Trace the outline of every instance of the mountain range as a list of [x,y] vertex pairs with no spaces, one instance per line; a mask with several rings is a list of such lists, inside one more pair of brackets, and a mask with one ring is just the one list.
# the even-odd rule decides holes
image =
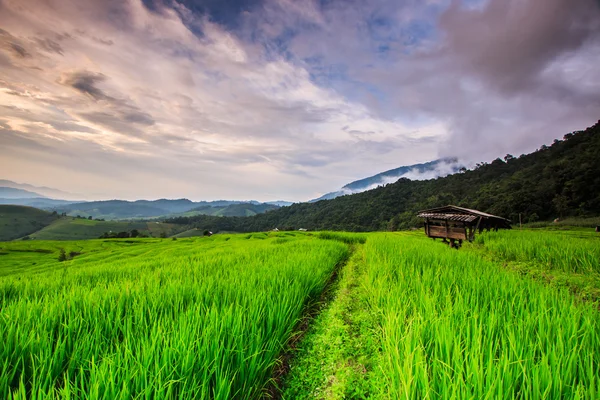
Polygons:
[[201,215],[226,216],[250,216],[278,208],[279,206],[255,201],[247,202],[220,200],[216,201],[204,201],[196,202],[186,199],[171,200],[166,198],[157,200],[143,200],[133,201],[115,200],[74,203],[53,207],[52,210],[72,216],[80,216],[113,220],[122,219],[136,219],[166,217]]
[[[29,206],[72,216],[81,216],[111,220],[122,219],[132,219],[202,215],[221,216],[251,216],[294,204],[281,200],[262,203],[255,201],[232,201],[226,200],[193,202],[187,199],[167,199],[127,201],[123,200],[83,201],[69,200],[53,197],[63,195],[72,198],[72,194],[56,189],[17,183],[7,180],[0,180],[0,204],[20,205]],[[401,178],[420,179],[429,179],[457,172],[462,166],[456,158],[444,158],[430,162],[400,167],[349,183],[337,191],[328,193],[309,202],[315,202],[364,191],[396,181]]]

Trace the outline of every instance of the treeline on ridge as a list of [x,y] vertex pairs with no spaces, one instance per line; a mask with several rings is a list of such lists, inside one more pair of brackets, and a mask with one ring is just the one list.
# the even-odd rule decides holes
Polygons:
[[224,231],[244,232],[261,231],[277,228],[282,229],[337,230],[356,231],[394,230],[420,226],[421,222],[415,215],[420,210],[450,204],[476,209],[508,218],[517,223],[520,215],[523,222],[532,222],[570,216],[587,217],[600,215],[600,120],[595,125],[585,130],[567,134],[549,146],[544,146],[530,154],[514,157],[509,154],[490,163],[480,163],[472,170],[464,170],[460,173],[441,178],[424,181],[413,181],[405,179],[365,192],[312,203],[300,203],[250,217],[224,217],[202,216],[172,218],[165,221],[215,232]]

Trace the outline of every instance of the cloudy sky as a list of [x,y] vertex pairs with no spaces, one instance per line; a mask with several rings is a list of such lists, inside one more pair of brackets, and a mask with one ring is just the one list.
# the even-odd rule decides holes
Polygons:
[[0,178],[52,187],[94,198],[140,198],[243,199],[304,201],[340,187],[345,183],[396,167],[453,155],[470,162],[489,161],[499,156],[529,152],[569,132],[590,126],[600,118],[600,6],[599,0],[77,0],[0,0]]

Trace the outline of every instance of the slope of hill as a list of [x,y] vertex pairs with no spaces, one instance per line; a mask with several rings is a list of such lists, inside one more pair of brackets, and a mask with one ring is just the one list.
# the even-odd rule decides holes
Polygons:
[[52,209],[60,213],[65,213],[70,216],[81,216],[113,220],[120,219],[151,218],[173,216],[173,214],[197,215],[249,216],[278,208],[278,206],[264,203],[231,201],[224,200],[212,201],[193,202],[187,199],[170,200],[166,199],[159,200],[146,200],[130,201],[116,200],[76,203],[58,206]]
[[54,221],[58,219],[58,215],[31,207],[8,205],[0,205],[0,241],[5,241],[20,238],[35,232],[49,225]]
[[167,237],[177,233],[183,229],[179,226],[158,222],[134,221],[100,221],[68,217],[62,217],[51,224],[36,232],[29,235],[31,239],[42,240],[77,240],[96,239],[108,232],[129,232],[135,229],[145,235],[156,237]]
[[404,166],[383,172],[370,177],[354,181],[344,186],[338,191],[328,193],[309,202],[316,202],[322,200],[329,200],[340,196],[357,193],[376,188],[376,187],[395,182],[401,178],[407,178],[413,180],[423,180],[446,176],[457,172],[464,166],[455,158],[445,158],[432,161],[427,163]]
[[218,218],[206,216],[174,219],[170,221],[216,232],[220,230],[244,232],[280,228],[299,228],[362,231],[405,228],[419,226],[422,222],[415,217],[417,210],[450,204],[474,208],[519,221],[519,214],[526,223],[569,216],[600,216],[600,122],[583,131],[566,134],[562,140],[555,140],[551,146],[543,146],[533,153],[516,157],[507,154],[504,160],[498,158],[490,163],[479,163],[475,169],[441,178],[422,181],[412,181],[403,177],[397,182],[365,192],[314,203],[301,203],[248,218]]
[[198,215],[228,216],[251,216],[280,208],[276,205],[263,203],[264,204],[244,203],[240,203],[238,204],[233,204],[222,207],[214,206],[204,206],[195,208],[190,212],[194,212]]

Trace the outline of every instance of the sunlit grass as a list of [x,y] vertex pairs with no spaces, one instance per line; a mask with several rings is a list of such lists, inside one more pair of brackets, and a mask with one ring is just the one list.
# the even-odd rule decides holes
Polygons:
[[506,271],[470,252],[453,250],[425,239],[406,236],[377,235],[370,237],[366,244],[368,272],[363,283],[370,294],[370,304],[379,319],[383,362],[382,369],[386,377],[389,398],[400,399],[433,398],[446,399],[455,398],[498,399],[579,398],[596,399],[600,394],[600,317],[595,303],[577,303],[568,292],[556,289]]
[[[539,231],[499,231],[486,233],[477,236],[476,243],[485,245],[486,249],[509,261],[535,262],[539,265],[551,269],[556,269],[566,272],[600,274],[600,239],[593,231],[585,235],[586,239],[577,238],[572,234],[566,233]],[[578,236],[584,235],[578,232]]]
[[[137,397],[161,399],[174,398],[207,399],[256,398],[267,383],[276,360],[309,298],[318,297],[336,264],[347,255],[347,247],[341,243],[304,237],[293,241],[278,244],[271,240],[247,240],[241,234],[227,237],[143,242],[80,242],[86,252],[70,261],[60,263],[46,253],[39,253],[46,267],[42,273],[24,271],[0,279],[0,398],[93,398],[128,399]],[[39,247],[50,246],[50,242],[37,242]],[[0,269],[12,267],[2,262]],[[106,246],[104,251],[93,252],[102,246]]]

